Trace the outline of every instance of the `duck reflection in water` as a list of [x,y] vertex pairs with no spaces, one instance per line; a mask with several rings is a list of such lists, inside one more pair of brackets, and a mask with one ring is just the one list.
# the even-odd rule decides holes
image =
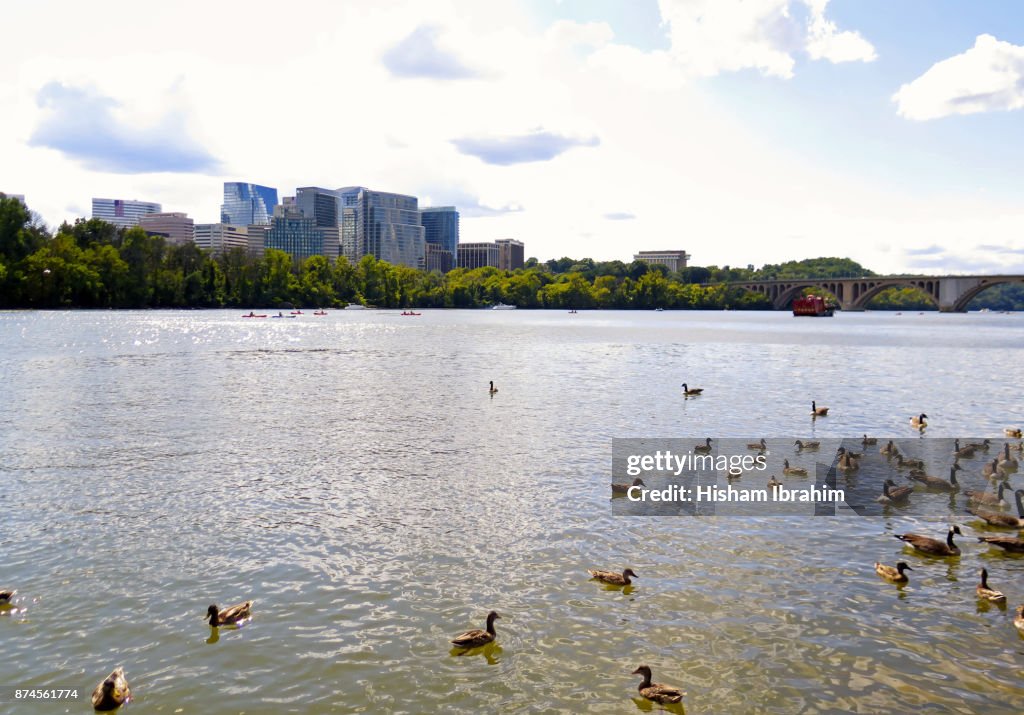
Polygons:
[[454,657],[472,656],[483,656],[488,665],[497,665],[503,652],[502,647],[497,643],[493,641],[482,646],[472,648],[468,648],[453,647],[450,651],[450,655]]

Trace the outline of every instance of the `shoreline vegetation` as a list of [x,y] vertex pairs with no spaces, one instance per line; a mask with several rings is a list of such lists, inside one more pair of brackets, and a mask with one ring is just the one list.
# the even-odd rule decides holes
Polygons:
[[[389,264],[366,255],[356,264],[342,257],[333,262],[321,255],[295,261],[284,251],[268,249],[258,257],[238,248],[216,257],[191,244],[172,245],[138,227],[123,229],[98,219],[79,219],[51,233],[19,200],[0,195],[0,308],[335,308],[356,304],[385,308],[482,308],[501,303],[528,309],[769,310],[773,307],[765,296],[724,284],[733,281],[822,277],[870,276],[875,274],[849,258],[817,258],[763,266],[759,269],[697,266],[670,273],[665,267],[645,263],[564,258],[541,262],[531,257],[523,268],[508,272],[492,267],[472,269],[458,268],[445,274]],[[936,310],[927,296],[913,288],[894,288],[880,294],[867,308],[871,310]],[[1024,286],[995,286],[977,297],[969,309],[1024,310]]]

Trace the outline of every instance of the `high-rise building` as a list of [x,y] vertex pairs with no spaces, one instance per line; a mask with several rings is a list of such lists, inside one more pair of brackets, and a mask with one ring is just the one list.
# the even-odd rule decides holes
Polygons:
[[281,250],[289,254],[296,260],[303,260],[311,256],[324,254],[324,232],[317,228],[313,219],[304,216],[292,197],[285,197],[284,203],[275,207],[271,223],[264,235],[264,248]]
[[438,271],[445,274],[454,268],[454,261],[455,257],[452,252],[445,249],[440,244],[429,243],[425,243],[425,248],[424,269],[427,271]]
[[97,218],[121,227],[129,228],[138,225],[140,217],[145,214],[161,212],[162,208],[160,203],[146,202],[133,200],[92,198],[92,218]]
[[267,225],[260,225],[252,224],[247,227],[248,245],[248,251],[251,256],[262,256],[266,247],[266,234],[270,227]]
[[660,251],[641,251],[633,256],[633,260],[645,262],[651,264],[666,266],[671,273],[687,267],[687,262],[690,257],[684,250],[662,250]]
[[459,243],[458,248],[457,267],[471,269],[489,266],[499,267],[500,251],[498,244],[491,242],[476,242],[472,243]]
[[365,255],[373,255],[378,259],[396,265],[404,265],[420,269],[424,267],[425,250],[424,229],[421,224],[417,197],[370,190],[364,187],[346,187],[336,190],[341,203],[342,222],[341,237],[342,253],[355,263]]
[[179,245],[194,241],[194,221],[184,213],[176,212],[169,213],[148,213],[139,217],[139,226],[145,230],[149,235],[156,235],[165,237],[170,244]]
[[209,251],[216,255],[221,255],[228,252],[234,248],[241,248],[248,251],[249,239],[247,227],[218,223],[213,224],[195,224],[194,229],[194,240],[198,248]]
[[322,231],[324,239],[324,253],[329,259],[334,260],[339,256],[341,245],[341,201],[337,191],[318,187],[299,187],[296,192],[295,202],[299,209],[306,218],[312,218],[316,227]]
[[456,256],[459,239],[459,214],[455,207],[447,206],[443,207],[427,207],[420,210],[421,223],[425,230],[424,240],[428,244],[434,244],[451,253],[452,257]]
[[264,225],[269,224],[274,208],[278,203],[277,189],[249,183],[239,182],[224,182],[224,202],[221,207],[221,223],[244,226],[249,224]]
[[0,192],[0,197],[4,197],[18,200],[23,206],[27,206],[24,195],[18,194]]
[[523,242],[513,239],[500,239],[495,242],[499,249],[499,259],[498,266],[500,269],[510,271],[523,268],[525,262]]

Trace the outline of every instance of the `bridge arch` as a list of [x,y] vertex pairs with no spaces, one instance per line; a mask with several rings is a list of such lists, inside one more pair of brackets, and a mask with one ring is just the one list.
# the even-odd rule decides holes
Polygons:
[[936,308],[940,308],[939,291],[939,281],[933,278],[915,279],[886,279],[873,281],[867,280],[857,282],[854,286],[854,295],[851,305],[851,309],[863,310],[873,298],[886,290],[893,288],[907,287],[916,288],[928,296]]
[[978,286],[968,289],[960,296],[954,304],[953,310],[956,312],[965,312],[971,301],[981,293],[990,288],[1000,285],[1018,283],[1024,283],[1024,277],[1011,277],[1007,278],[997,278],[990,280],[982,280]]
[[770,295],[775,308],[781,310],[788,309],[795,298],[806,288],[813,288],[831,295],[839,305],[844,305],[844,286],[842,282],[835,280],[796,280],[775,285],[774,295]]

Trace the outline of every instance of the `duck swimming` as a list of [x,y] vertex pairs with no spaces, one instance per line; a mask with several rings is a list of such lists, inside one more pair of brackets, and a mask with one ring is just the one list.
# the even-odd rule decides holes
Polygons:
[[673,686],[652,682],[652,672],[650,666],[642,665],[632,672],[634,674],[642,674],[644,680],[639,684],[638,689],[640,695],[649,700],[663,704],[671,704],[681,702],[682,698],[685,694],[682,690]]
[[112,711],[120,707],[131,699],[131,692],[126,680],[123,667],[117,667],[102,681],[97,685],[92,694],[92,703],[96,711]]
[[976,588],[977,597],[993,602],[1006,602],[1006,596],[1000,591],[990,588],[987,581],[988,574],[987,569],[983,567],[980,572],[980,582]]
[[226,625],[235,625],[242,621],[251,617],[251,611],[254,601],[250,600],[245,602],[233,605],[221,610],[214,604],[208,607],[207,614],[210,626],[215,627]]
[[874,563],[876,573],[880,576],[891,582],[904,584],[909,582],[909,578],[904,572],[908,570],[913,570],[907,563],[901,561],[896,564],[896,567],[889,566],[878,562]]
[[632,584],[630,577],[634,578],[638,578],[637,574],[628,568],[619,573],[611,571],[592,569],[588,569],[588,572],[592,578],[607,584],[619,586],[627,586]]
[[455,636],[450,642],[460,648],[473,648],[488,644],[494,641],[496,637],[496,632],[494,628],[494,621],[501,616],[495,611],[490,611],[487,617],[485,630],[476,629],[464,632]]
[[646,486],[642,479],[636,477],[631,484],[612,483],[611,487],[613,493],[620,494],[626,494],[632,486],[639,486],[644,487]]

